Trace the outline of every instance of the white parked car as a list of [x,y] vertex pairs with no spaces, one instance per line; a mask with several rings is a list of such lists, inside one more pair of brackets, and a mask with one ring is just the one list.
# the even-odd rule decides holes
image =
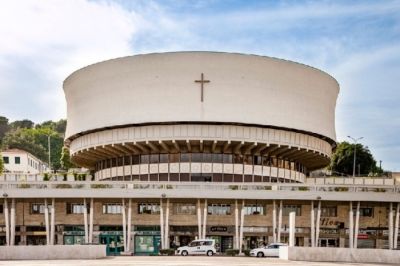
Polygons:
[[250,256],[263,257],[278,257],[279,255],[279,247],[282,246],[287,246],[286,244],[280,243],[273,243],[264,247],[253,249],[250,252]]
[[190,255],[202,255],[213,256],[216,252],[215,244],[215,240],[211,239],[198,239],[200,240],[195,240],[191,242],[188,246],[179,247],[176,252],[179,255],[185,256]]

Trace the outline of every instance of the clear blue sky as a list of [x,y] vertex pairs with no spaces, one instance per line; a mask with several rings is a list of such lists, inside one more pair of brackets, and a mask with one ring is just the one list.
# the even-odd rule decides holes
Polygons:
[[347,135],[364,138],[362,142],[370,148],[377,161],[382,160],[384,168],[400,172],[400,90],[399,86],[400,72],[400,1],[201,1],[167,0],[153,1],[149,0],[137,1],[88,1],[84,0],[68,1],[10,1],[1,1],[0,16],[0,114],[8,117],[12,120],[28,118],[36,122],[52,119],[65,118],[65,102],[61,83],[72,71],[91,63],[111,58],[140,53],[185,50],[210,50],[259,54],[282,58],[300,62],[322,69],[335,77],[341,86],[336,115],[338,141],[345,140]]

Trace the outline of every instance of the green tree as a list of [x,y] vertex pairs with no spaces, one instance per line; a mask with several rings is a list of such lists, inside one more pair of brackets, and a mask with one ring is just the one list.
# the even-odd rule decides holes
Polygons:
[[12,130],[15,130],[19,128],[33,128],[34,124],[35,123],[30,120],[26,119],[22,119],[24,120],[17,120],[10,123],[9,125]]
[[5,135],[9,129],[8,118],[4,117],[5,116],[0,116],[0,146]]
[[19,129],[7,132],[3,140],[2,147],[6,149],[10,149],[14,148],[24,150],[34,155],[41,160],[46,161],[47,151],[41,144],[37,143],[34,129],[19,128]]
[[349,175],[353,175],[354,152],[354,148],[356,148],[356,174],[360,173],[360,175],[367,175],[376,174],[379,170],[376,166],[376,162],[368,147],[364,146],[361,144],[351,144],[347,142],[342,142],[338,144],[338,145],[332,157],[331,162],[329,169],[336,173]]
[[3,158],[0,150],[0,176],[4,171],[4,165]]
[[67,170],[70,168],[72,168],[76,166],[71,162],[70,158],[70,154],[69,150],[65,145],[62,149],[61,156],[60,160],[61,168]]

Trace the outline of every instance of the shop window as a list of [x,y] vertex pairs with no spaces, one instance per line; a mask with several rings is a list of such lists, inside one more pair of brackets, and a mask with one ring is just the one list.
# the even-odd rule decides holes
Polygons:
[[208,207],[208,214],[211,215],[230,215],[231,213],[231,205],[229,204],[209,204]]
[[138,213],[141,214],[160,214],[160,204],[156,203],[139,203],[138,206]]
[[299,205],[285,205],[284,204],[283,209],[282,215],[285,216],[289,216],[290,212],[295,212],[296,214],[296,216],[301,216],[301,206]]
[[[66,206],[66,213],[69,214],[83,214],[85,211],[84,204],[82,203],[67,203]],[[88,214],[90,210],[89,205],[89,204],[87,204],[86,207]]]
[[321,217],[337,217],[337,207],[335,206],[329,206],[325,207],[321,207]]
[[121,214],[122,212],[122,205],[119,203],[105,203],[107,204],[103,204],[102,208],[103,210],[103,214]]
[[[30,213],[33,214],[44,214],[45,212],[45,204],[43,203],[33,203],[31,204]],[[51,212],[51,205],[48,205],[48,210],[50,214]]]
[[4,156],[3,159],[4,164],[9,164],[9,157],[8,156]]
[[[363,217],[373,217],[374,213],[373,208],[371,207],[360,207],[360,216]],[[353,208],[353,215],[356,216],[356,213],[357,209],[355,208]],[[389,210],[388,211],[389,213]]]
[[244,208],[244,211],[245,215],[264,215],[264,206],[259,204],[246,204]]
[[196,206],[195,204],[185,203],[176,203],[175,205],[174,203],[174,208],[175,214],[180,214],[195,215],[196,213]]

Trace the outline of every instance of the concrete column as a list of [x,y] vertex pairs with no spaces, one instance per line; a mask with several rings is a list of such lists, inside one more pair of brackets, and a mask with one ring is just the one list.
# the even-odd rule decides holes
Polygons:
[[239,249],[239,218],[238,203],[236,199],[235,201],[235,247],[233,248],[238,249]]
[[284,201],[280,200],[279,212],[278,223],[278,228],[277,241],[280,242],[281,242],[281,233],[282,223],[283,207],[283,202]]
[[311,235],[311,247],[315,247],[315,216],[314,205],[314,201],[311,201],[311,215],[310,219],[311,223],[310,227]]
[[88,228],[88,224],[87,207],[87,202],[85,197],[83,200],[83,207],[84,213],[83,211],[84,225],[84,232],[85,240],[85,244],[88,244],[89,242],[88,236],[89,236]]
[[52,198],[51,212],[50,214],[51,218],[50,225],[50,241],[51,245],[54,245],[55,241],[55,200],[56,199]]
[[277,241],[277,224],[276,226],[277,218],[277,211],[276,202],[277,201],[273,200],[273,215],[272,219],[273,231],[273,242],[276,243]]
[[6,244],[9,245],[10,245],[10,235],[9,214],[8,203],[7,198],[4,198],[4,217],[5,221],[6,239]]
[[315,244],[317,248],[319,246],[319,242],[320,226],[321,209],[321,202],[319,199],[318,204],[317,214],[316,225],[315,240]]
[[358,200],[357,204],[356,215],[355,225],[354,234],[354,239],[353,243],[355,249],[356,248],[358,247],[358,241],[359,225],[360,209],[360,203]]
[[207,213],[208,205],[207,200],[206,198],[204,202],[203,217],[203,223],[202,234],[202,238],[205,239],[206,237],[206,231],[207,217],[208,211]]
[[90,200],[90,205],[89,222],[89,243],[93,244],[93,225],[94,209],[94,201],[92,197]]
[[169,248],[169,217],[169,199],[167,199],[166,206],[165,223],[165,228],[164,232],[165,236],[164,244],[165,248]]
[[349,248],[353,248],[354,247],[353,243],[354,239],[353,232],[354,234],[353,220],[354,222],[353,211],[353,206],[352,201],[350,201],[349,206]]
[[202,235],[201,230],[201,210],[200,199],[198,199],[197,204],[197,211],[198,227],[198,239],[201,239]]
[[44,212],[45,220],[46,236],[46,244],[49,245],[50,245],[50,232],[49,227],[50,229],[49,224],[49,215],[47,199],[45,199],[44,204],[45,207]]
[[390,202],[389,207],[389,225],[388,224],[389,231],[389,237],[388,235],[389,243],[389,249],[393,249],[393,217],[393,204],[394,203]]
[[15,209],[16,206],[15,202],[15,198],[12,198],[11,204],[10,219],[10,244],[11,246],[15,245],[15,219],[16,214]]
[[121,210],[122,214],[122,219],[123,235],[124,251],[128,250],[127,249],[127,243],[126,224],[126,215],[125,204],[125,200],[126,199],[122,198],[122,206]]
[[243,238],[243,234],[244,218],[244,208],[245,202],[246,201],[242,200],[241,212],[240,225],[239,247],[239,251],[240,255],[242,252]]
[[163,249],[165,248],[164,231],[164,219],[163,215],[164,217],[163,210],[163,201],[161,197],[160,202],[160,227],[161,241],[160,239],[161,243],[161,248]]
[[132,221],[132,209],[131,198],[129,198],[128,203],[128,212],[127,229],[127,250],[125,251],[130,251],[131,247],[131,239]]
[[393,248],[396,249],[397,249],[398,236],[399,230],[400,207],[400,203],[397,203],[396,213],[395,220],[394,235]]
[[290,247],[294,247],[295,245],[295,217],[296,213],[294,212],[290,212],[289,217],[289,245]]

